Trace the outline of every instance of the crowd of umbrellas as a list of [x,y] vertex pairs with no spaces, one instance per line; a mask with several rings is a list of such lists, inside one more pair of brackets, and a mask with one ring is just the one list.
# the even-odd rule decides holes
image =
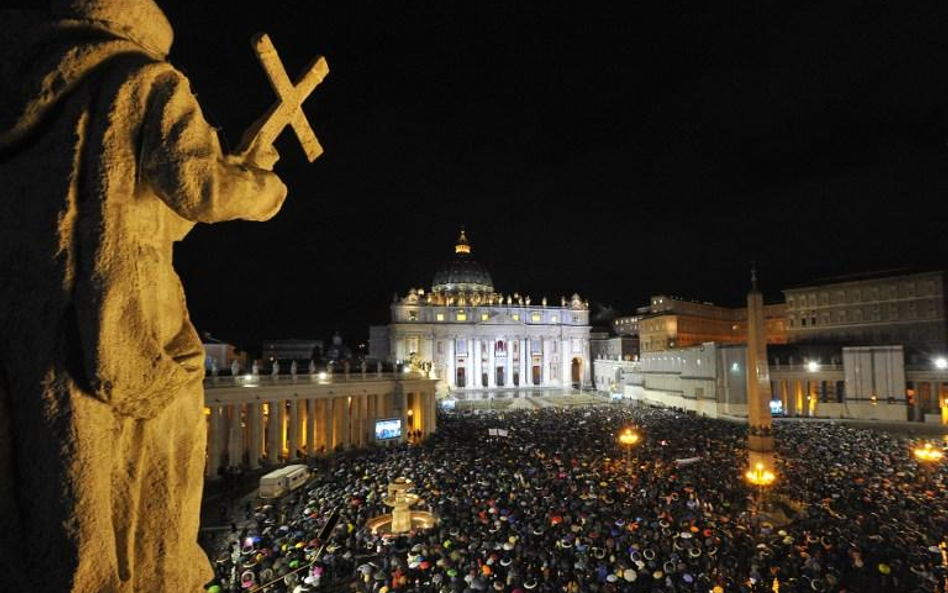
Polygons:
[[[258,509],[252,521],[219,554],[212,590],[296,593],[329,589],[369,593],[418,592],[448,593],[791,592],[945,592],[946,561],[944,541],[948,533],[948,499],[945,469],[915,460],[910,442],[878,432],[825,423],[789,423],[776,426],[778,480],[763,493],[771,515],[756,516],[758,490],[745,481],[747,426],[672,410],[615,405],[583,408],[527,410],[488,415],[442,414],[438,419],[438,432],[419,445],[371,450],[357,456],[337,458],[322,468],[308,488]],[[364,527],[369,518],[390,511],[381,503],[387,484],[401,476],[411,479],[423,501],[418,506],[440,518],[437,527],[394,537],[374,535]],[[642,437],[631,452],[622,448],[617,435],[632,425]],[[507,438],[488,437],[490,428],[507,429]]]

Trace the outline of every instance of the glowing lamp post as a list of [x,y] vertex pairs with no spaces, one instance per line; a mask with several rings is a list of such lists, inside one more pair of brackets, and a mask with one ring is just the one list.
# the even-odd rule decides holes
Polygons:
[[747,471],[745,474],[746,479],[753,485],[757,486],[757,495],[755,503],[756,508],[755,513],[757,518],[758,528],[760,523],[760,512],[763,495],[763,489],[773,484],[776,479],[775,474],[765,468],[764,463],[757,463],[753,469]]
[[933,447],[931,443],[927,443],[922,447],[916,447],[913,451],[916,458],[920,461],[926,463],[935,463],[941,460],[944,456],[942,451]]
[[627,466],[631,458],[631,450],[640,440],[640,435],[630,428],[626,428],[619,436],[619,442],[626,448],[627,454]]

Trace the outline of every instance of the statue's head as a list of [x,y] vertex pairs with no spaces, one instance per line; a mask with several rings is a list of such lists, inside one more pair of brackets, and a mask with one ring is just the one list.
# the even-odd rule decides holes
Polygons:
[[55,19],[79,21],[104,30],[119,37],[135,42],[156,57],[165,58],[169,52],[173,41],[173,28],[163,12],[153,0],[51,0],[50,10]]

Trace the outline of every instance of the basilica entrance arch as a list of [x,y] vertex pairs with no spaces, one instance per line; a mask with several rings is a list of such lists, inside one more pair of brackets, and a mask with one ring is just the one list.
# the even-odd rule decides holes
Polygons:
[[578,357],[574,357],[572,360],[571,369],[572,383],[576,386],[580,386],[582,377],[582,360]]

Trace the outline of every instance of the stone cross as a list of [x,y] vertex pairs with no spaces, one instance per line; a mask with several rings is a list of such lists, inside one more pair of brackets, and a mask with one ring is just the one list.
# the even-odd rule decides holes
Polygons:
[[322,153],[322,149],[301,107],[303,102],[330,71],[324,58],[320,56],[311,61],[295,84],[291,82],[276,50],[267,34],[261,32],[252,38],[251,43],[278,99],[265,115],[245,132],[239,153],[246,154],[256,145],[271,146],[277,137],[287,125],[291,126],[305,153],[308,161],[312,162]]

